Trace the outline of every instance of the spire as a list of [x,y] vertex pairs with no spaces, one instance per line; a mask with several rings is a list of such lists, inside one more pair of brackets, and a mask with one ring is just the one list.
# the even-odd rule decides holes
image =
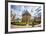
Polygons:
[[24,17],[24,15],[28,15],[31,16],[29,12],[26,10],[24,10],[22,14]]

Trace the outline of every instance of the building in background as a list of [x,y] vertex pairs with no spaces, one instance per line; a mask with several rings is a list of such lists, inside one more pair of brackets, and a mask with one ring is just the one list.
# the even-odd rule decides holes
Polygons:
[[31,15],[26,9],[23,14],[22,12],[22,22],[24,22],[29,23],[31,20]]

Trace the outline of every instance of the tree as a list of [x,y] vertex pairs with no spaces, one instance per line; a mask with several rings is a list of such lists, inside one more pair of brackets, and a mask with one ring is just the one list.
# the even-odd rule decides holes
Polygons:
[[35,17],[32,22],[32,27],[34,27],[34,23],[36,22]]
[[17,18],[17,19],[18,24],[20,19],[18,18]]
[[15,22],[15,15],[17,14],[12,14],[12,10],[11,13],[11,21]]

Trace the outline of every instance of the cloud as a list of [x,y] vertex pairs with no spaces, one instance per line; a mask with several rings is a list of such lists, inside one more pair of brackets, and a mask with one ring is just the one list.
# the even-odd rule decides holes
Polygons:
[[[16,14],[16,16],[21,17],[17,15],[22,15],[22,12],[24,12],[24,10],[28,10],[28,11],[32,16],[36,16],[35,12],[36,13],[38,14],[37,10],[41,8],[41,5],[40,7],[34,6],[35,7],[30,6],[18,5],[11,5],[11,9],[13,9],[13,10]],[[40,9],[39,11],[41,12]]]

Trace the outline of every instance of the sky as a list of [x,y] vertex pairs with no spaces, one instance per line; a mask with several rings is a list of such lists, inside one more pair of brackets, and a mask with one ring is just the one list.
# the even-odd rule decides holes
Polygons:
[[[18,5],[11,5],[11,9],[13,12],[13,14],[16,14],[16,18],[21,18],[22,16],[21,17],[22,13],[24,13],[25,9],[26,10],[33,16],[40,16],[41,14],[41,6],[30,6]],[[18,17],[18,15],[19,15],[19,16]]]

